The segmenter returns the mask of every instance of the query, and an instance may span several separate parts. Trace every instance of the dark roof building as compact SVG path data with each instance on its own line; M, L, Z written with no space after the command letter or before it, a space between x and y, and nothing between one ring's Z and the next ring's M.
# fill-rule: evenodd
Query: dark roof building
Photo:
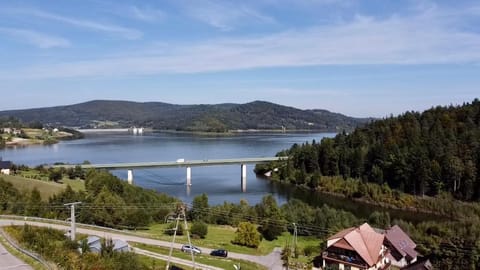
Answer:
M1 157L0 159L0 174L9 175L10 173L10 169L12 166L12 162L8 161L2 161Z
M415 249L416 245L410 237L396 224L385 232L385 240L384 244L389 248L390 254L387 256L390 260L392 265L399 267L404 267L413 263L416 262L418 254Z
M12 165L12 162L10 161L2 161L0 158L0 169L10 169Z

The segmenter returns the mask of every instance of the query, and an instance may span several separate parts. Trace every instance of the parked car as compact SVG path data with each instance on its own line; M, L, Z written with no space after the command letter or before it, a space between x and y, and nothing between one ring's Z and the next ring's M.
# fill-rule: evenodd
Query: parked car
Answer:
M198 248L192 245L193 246L191 246L187 244L185 245L183 245L181 249L182 252L192 253L193 252L195 254L201 254L201 250Z
M228 255L228 251L223 249L217 249L215 250L214 250L209 254L213 256L223 257L227 257Z

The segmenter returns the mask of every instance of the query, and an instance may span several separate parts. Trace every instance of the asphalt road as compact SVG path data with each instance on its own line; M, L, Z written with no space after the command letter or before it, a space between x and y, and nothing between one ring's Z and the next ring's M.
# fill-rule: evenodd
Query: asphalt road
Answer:
M0 244L0 270L33 270L33 268L24 262L9 253L1 243Z
M99 237L115 239L121 239L128 242L135 242L149 245L165 247L171 247L171 242L142 237L104 231L98 230L81 228L77 227L77 233L100 236ZM281 248L276 248L273 252L265 256L258 256L229 252L229 257L232 258L244 260L256 263L264 266L272 270L281 270L283 269L281 257ZM28 221L4 219L0 219L0 226L19 225L29 224L30 225L42 227L47 227L67 231L69 226L32 221ZM199 247L202 251L202 253L209 254L213 249ZM183 244L177 243L172 246L177 249L180 249ZM209 269L215 269L210 267L209 267Z

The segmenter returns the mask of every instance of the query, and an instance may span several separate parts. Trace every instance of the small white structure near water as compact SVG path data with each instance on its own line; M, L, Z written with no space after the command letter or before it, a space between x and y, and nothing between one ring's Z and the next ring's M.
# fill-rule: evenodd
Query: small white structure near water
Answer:
M144 131L144 128L143 127L137 128L138 127L134 127L131 129L133 134L136 135L142 135Z
M1 157L0 159L0 174L9 175L10 175L10 169L12 165L12 162L8 161L2 161Z

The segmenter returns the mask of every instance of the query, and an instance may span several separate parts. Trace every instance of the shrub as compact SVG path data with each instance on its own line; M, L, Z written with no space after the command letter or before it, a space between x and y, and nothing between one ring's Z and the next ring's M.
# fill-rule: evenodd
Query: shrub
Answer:
M171 222L167 227L165 231L165 234L170 235L174 235L176 223L175 222ZM182 224L178 224L177 233L177 235L183 235L183 233L184 229Z
M191 228L191 233L194 235L196 235L203 239L207 235L208 231L208 226L206 223L202 222L194 222Z
M250 247L257 248L259 245L261 240L261 236L257 230L255 225L249 222L241 222L239 225L237 230L235 234L235 239L231 242L234 244Z

